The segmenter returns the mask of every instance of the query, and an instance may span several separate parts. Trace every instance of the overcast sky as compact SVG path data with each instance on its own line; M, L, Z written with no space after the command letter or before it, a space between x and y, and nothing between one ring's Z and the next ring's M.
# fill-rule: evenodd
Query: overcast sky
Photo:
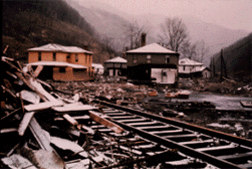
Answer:
M252 0L95 0L99 2L108 4L121 11L131 14L137 15L149 13L154 14L159 14L169 16L179 16L192 15L197 17L203 21L217 24L233 29L243 29L252 32ZM86 2L91 0L79 0Z

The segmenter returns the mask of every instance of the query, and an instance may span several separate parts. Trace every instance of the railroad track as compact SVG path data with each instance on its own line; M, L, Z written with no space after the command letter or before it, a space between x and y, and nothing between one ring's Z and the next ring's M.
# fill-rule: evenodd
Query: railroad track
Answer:
M104 101L98 100L93 101L106 106L102 109L107 118L127 130L136 133L143 138L145 138L155 144L161 145L168 148L178 150L178 152L189 157L200 160L219 168L252 168L252 140L245 139L221 132L175 120L170 118L166 118L156 115L135 110ZM167 164L171 164L168 162L176 161L176 158L165 158L162 160L168 161Z

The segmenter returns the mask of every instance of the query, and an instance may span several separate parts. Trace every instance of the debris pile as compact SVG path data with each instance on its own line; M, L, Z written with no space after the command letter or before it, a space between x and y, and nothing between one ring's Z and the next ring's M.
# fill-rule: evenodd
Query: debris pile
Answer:
M148 91L151 90L148 86L144 85L140 85L140 86L129 83L111 83L89 82L58 82L48 81L49 84L56 90L60 92L61 90L61 96L67 97L70 95L68 94L74 95L78 94L79 95L81 99L88 101L86 102L90 102L94 99L99 99L122 105L126 105L135 106L140 103L141 103L142 100L148 96ZM63 96L65 92L66 96Z
M187 161L187 164L198 164L184 156L180 155L176 150L172 150L150 141L143 138L122 128L109 119L104 112L109 110L98 105L92 105L88 103L89 99L93 99L96 97L103 97L107 99L106 94L109 93L115 98L114 93L122 95L126 101L126 97L131 102L137 102L142 95L142 89L128 84L114 90L107 91L108 89L104 87L95 86L88 83L83 83L80 91L78 86L70 85L57 85L53 86L37 78L36 69L35 71L30 68L24 71L19 62L7 57L2 57L1 62L3 69L1 86L3 97L1 104L1 126L0 131L1 139L0 168L101 168L133 168L137 167L141 168L154 167L162 165L171 167L175 164L162 164L166 159ZM101 95L97 96L97 88L99 88ZM138 97L137 91L141 92L140 97ZM128 90L129 94L122 92ZM89 93L88 98L85 94Z

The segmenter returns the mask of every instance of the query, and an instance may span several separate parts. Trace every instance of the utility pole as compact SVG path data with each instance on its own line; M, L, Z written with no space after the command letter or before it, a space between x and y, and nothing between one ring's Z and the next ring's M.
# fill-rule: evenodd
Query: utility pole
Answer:
M221 61L221 73L220 80L223 81L223 75L226 79L227 77L227 75L226 68L223 56L223 49L221 49L221 53L220 57Z

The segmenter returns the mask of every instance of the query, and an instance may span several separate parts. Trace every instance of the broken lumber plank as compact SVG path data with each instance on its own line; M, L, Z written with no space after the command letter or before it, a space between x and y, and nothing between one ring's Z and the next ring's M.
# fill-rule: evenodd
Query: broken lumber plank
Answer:
M7 154L6 156L9 157L15 150L19 145L19 143L17 143Z
M66 112L71 113L68 111L83 111L96 109L98 108L87 104L84 104L80 102L75 102L77 103L66 104L61 107L52 107L52 109L58 112L62 112L62 113Z
M32 169L36 169L38 168L34 166L29 160L25 158L20 155L16 154L11 155L13 156L2 158L1 161L6 165L7 165L11 168L23 168Z
M94 135L95 131L93 129L82 124L82 129L86 130L88 133Z
M12 78L17 79L17 76L8 71L6 71L6 75L7 74L12 77Z
M18 76L18 78L24 82L29 88L38 94L43 101L48 101L48 99L42 94L40 93L42 92L40 92L27 80L26 79L21 73L17 72L15 72L16 76Z
M7 92L14 98L16 99L17 98L15 94L10 90L2 85L1 84L2 89Z
M24 116L19 126L18 131L19 135L22 136L23 136L25 132L27 127L28 127L29 124L31 119L35 113L36 112L26 112L24 115Z
M90 116L88 115L84 115L80 116L73 116L72 118L76 120L89 120L90 118ZM57 121L62 121L65 120L61 117L55 117L54 120Z
M78 169L79 168L89 168L89 166L91 162L89 159L83 159L85 160L80 160L70 161L66 162L66 168L74 168L72 169L76 168Z
M50 135L45 133L47 132L43 130L37 121L33 116L29 124L29 127L33 135L42 149L49 151L52 151L53 149L50 145L50 138L48 137L51 137L47 135Z
M39 79L36 79L37 81L47 87L51 90L53 90L53 87L49 84Z
M78 154L82 156L87 158L88 157L88 153L86 152L85 151L81 146L76 143L66 139L64 139L57 137L52 136L51 138L50 136L50 142L59 148L63 149L64 150L70 150L76 154Z
M40 98L39 95L38 95L34 92L29 91L25 90L23 90L19 93L22 99L34 104L38 104L40 102Z
M7 115L3 117L1 117L1 121L6 119L10 117L16 113L20 110L21 110L21 107L20 107L16 109L11 112Z
M34 88L35 88L37 92L41 93L47 100L52 101L57 101L57 99L55 98L49 93L44 89L40 83L37 82L39 81L34 80L31 78L30 77L29 82Z
M63 116L65 120L66 119L70 124L74 125L72 126L78 125L78 122L73 118L69 115L68 114L64 114Z
M13 132L17 132L17 128L5 128L0 130L0 134Z
M42 65L38 65L35 71L34 72L34 77L38 77L38 76L43 69L43 66Z
M99 113L93 111L89 111L90 117L95 121L105 126L106 127L107 127L119 134L125 131L123 128L116 124L102 117L101 117Z
M24 106L25 109L30 112L31 111L35 111L42 110L50 108L54 106L62 106L63 104L63 102L61 101L53 101L55 102L51 101L46 101L48 102L44 102L37 104L32 104Z

